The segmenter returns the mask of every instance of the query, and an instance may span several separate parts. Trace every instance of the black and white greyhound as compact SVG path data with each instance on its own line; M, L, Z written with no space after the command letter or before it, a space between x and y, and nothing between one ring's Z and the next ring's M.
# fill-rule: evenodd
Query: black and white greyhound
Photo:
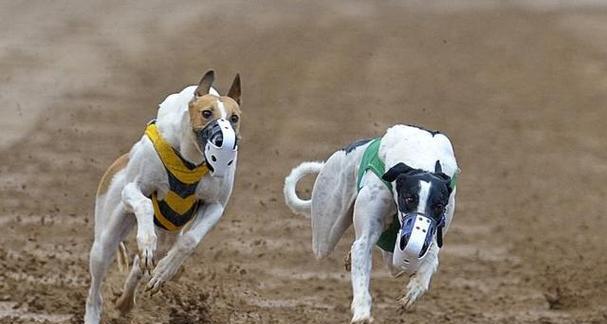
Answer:
M387 130L384 136L378 139L357 141L350 146L336 152L325 162L305 162L294 168L285 180L284 191L286 203L293 212L311 218L314 254L320 260L331 253L347 228L354 223L356 238L351 248L351 274L353 293L352 310L353 314L352 323L371 323L371 297L369 290L373 248L376 244L382 247L383 259L394 277L407 273L411 275L405 294L400 303L407 309L428 290L432 276L438 266L438 256L443 236L453 219L456 192L455 179L459 172L451 142L444 134L415 126L395 125ZM296 195L296 184L306 174L319 173L314 183L311 200L303 200Z

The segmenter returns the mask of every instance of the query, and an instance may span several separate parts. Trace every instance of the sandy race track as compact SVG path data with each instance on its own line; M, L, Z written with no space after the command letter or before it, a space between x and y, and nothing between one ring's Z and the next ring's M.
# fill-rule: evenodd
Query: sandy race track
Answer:
M427 5L394 1L261 1L189 2L174 7L157 0L129 6L115 0L103 3L6 1L0 5L0 226L0 323L80 323L88 284L88 251L92 240L93 198L98 181L107 166L137 140L164 97L198 80L204 69L215 68L224 92L236 72L242 73L244 92L242 141L236 189L226 215L187 262L185 275L154 297L141 294L136 310L127 318L118 318L112 304L126 275L113 266L105 286L105 323L349 323L351 287L342 262L354 237L350 229L329 260L314 261L308 220L291 214L282 200L282 179L299 161L323 159L353 139L380 135L385 128L396 123L413 123L444 131L451 136L461 168L456 217L441 254L441 264L430 291L410 314L402 312L395 300L404 293L406 279L392 280L375 254L372 284L374 318L380 323L607 323L606 197L607 193L607 10L589 4L561 9L548 0L528 6L519 3L433 2ZM130 251L137 250L131 236Z

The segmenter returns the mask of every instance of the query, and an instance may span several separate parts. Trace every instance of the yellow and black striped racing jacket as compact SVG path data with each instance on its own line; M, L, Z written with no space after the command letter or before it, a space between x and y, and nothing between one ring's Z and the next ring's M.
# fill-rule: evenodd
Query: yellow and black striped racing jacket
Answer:
M154 209L154 221L157 226L173 232L178 231L193 218L199 207L202 203L195 195L196 187L202 178L209 170L205 163L197 166L186 160L161 136L154 121L151 121L146 128L145 133L152 142L157 153L165 168L168 175L169 185L169 190L163 200L158 200L156 191L151 196Z

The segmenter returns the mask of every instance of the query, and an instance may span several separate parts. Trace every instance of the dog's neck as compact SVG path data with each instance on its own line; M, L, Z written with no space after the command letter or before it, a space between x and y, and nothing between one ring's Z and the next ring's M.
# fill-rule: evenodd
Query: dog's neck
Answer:
M193 97L196 86L191 86L184 89L179 93L168 96L160 105L156 122L159 131L163 138L186 160L196 165L200 165L204 160L203 154L199 149L195 141L194 134L192 130L188 110L188 104Z
M186 108L186 113L183 114L179 137L180 147L177 149L183 158L196 165L202 164L204 160L204 156L195 141L194 131L191 128L190 118Z

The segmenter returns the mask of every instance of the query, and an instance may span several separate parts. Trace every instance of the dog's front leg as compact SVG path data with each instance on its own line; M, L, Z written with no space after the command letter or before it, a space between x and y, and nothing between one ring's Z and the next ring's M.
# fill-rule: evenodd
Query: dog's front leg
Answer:
M125 186L122 192L122 199L127 209L135 214L137 221L137 236L136 234L140 258L140 264L144 271L151 272L154 267L154 257L157 245L157 237L155 232L154 217L154 213L152 201L143 194L138 186L134 181Z
M220 203L212 203L206 205L199 210L190 228L179 236L165 257L159 262L157 266L152 272L152 277L146 288L152 295L159 291L164 283L172 278L178 271L185 260L194 250L207 233L212 229L222 216L224 208Z
M356 239L351 248L351 254L352 266L351 271L353 294L353 299L351 308L353 314L352 323L369 323L373 321L371 314L371 306L372 302L369 290L371 270L372 270L372 251L383 230L383 217L391 201L391 197L387 194L380 191L376 185L371 187L365 187L361 190L355 203L354 214L354 223L356 235Z
M411 276L406 288L407 291L404 297L399 300L400 304L403 306L405 310L410 311L415 303L429 288L432 276L436 271L438 267L438 255L439 249L436 244L436 242L433 243L417 272Z

